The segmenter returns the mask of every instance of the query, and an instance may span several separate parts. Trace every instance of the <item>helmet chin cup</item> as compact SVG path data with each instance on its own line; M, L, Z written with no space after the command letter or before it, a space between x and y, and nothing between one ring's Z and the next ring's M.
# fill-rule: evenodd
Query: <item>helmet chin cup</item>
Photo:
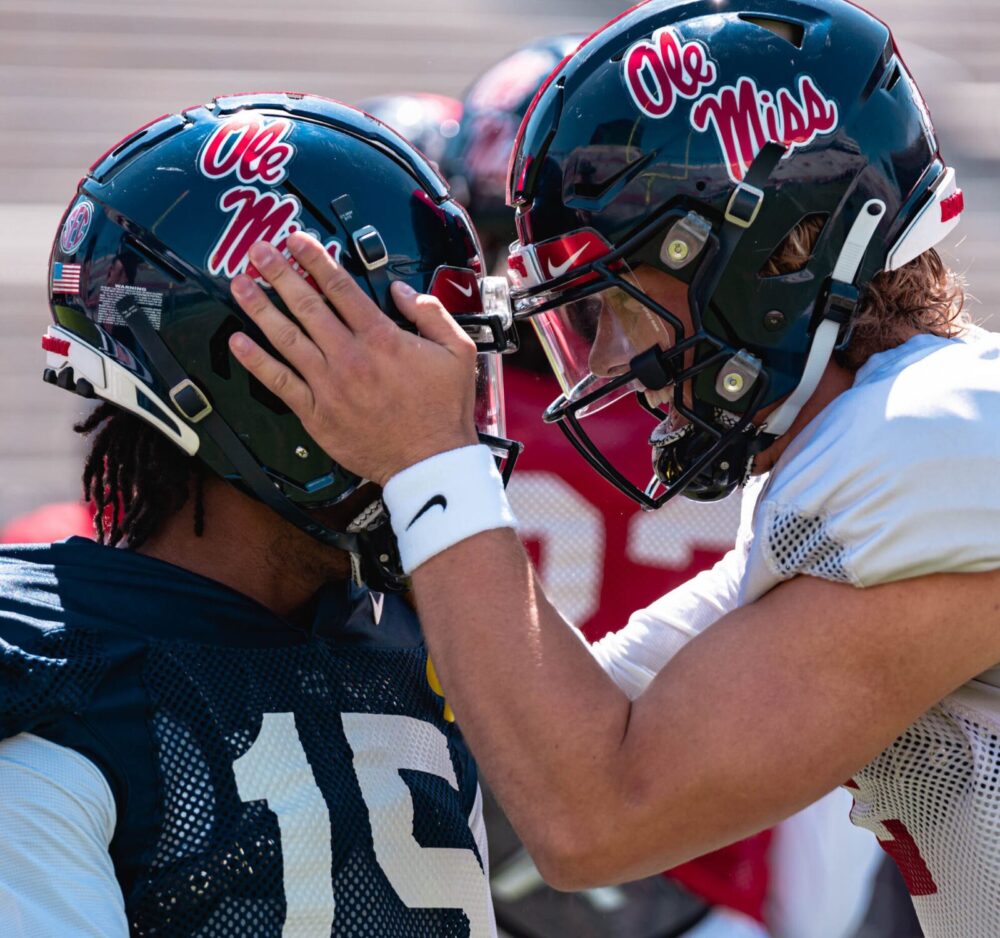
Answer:
M704 459L705 454L713 450L715 442L711 435L688 424L682 437L670 442L657 443L651 441L654 477L647 492L659 485L669 491L676 488L685 475L691 476L678 493L691 500L703 502L716 501L726 497L745 482L752 459L750 448L752 436L744 432L726 446L714 458Z

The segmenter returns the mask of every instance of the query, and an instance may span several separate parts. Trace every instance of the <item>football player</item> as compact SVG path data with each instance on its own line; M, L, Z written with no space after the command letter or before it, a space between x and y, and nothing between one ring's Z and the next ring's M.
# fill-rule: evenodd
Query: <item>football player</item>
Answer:
M593 642L618 625L644 596L649 601L718 560L735 534L739 506L722 503L708 524L693 512L687 525L673 513L645 514L573 456L571 444L539 421L537 416L558 389L533 330L521 330L518 352L505 359L504 383L508 429L525 447L508 493L519 520L519 533L534 560L552 603ZM691 934L709 930L742 937L762 935L768 884L776 881L769 871L770 830L682 866L661 883L646 880L616 888L614 902L603 894L555 895L536 872L533 882L525 871L528 860L493 798L487 792L484 803L490 840L494 900L499 923L516 922L518 932L546 936L561 929L594 935L627 933L635 938L674 933L682 922L703 915ZM513 212L505 203L507 165L520 123L542 82L586 37L581 34L537 38L505 56L473 81L463 96L461 129L448 140L439 164L455 198L468 208L481 241L488 270L506 270L508 247L516 235ZM642 432L643 414L612 414ZM839 902L847 921L857 917L852 902ZM828 921L823 938L836 938L836 928ZM688 891L702 902L682 901ZM829 894L827 877L817 877ZM838 802L838 815L847 815Z
M253 318L289 352L295 373L245 336L233 336L238 358L297 412L338 460L386 486L385 497L444 687L500 799L544 874L563 888L635 878L762 828L845 782L855 796L853 820L872 831L901 867L928 937L1000 934L995 885L1000 859L1000 814L995 810L1000 644L1000 341L964 322L958 288L934 248L956 227L964 198L942 156L926 108L885 24L845 1L649 0L604 27L550 78L522 125L508 180L520 237L511 259L518 310L537 319L565 391L548 410L602 475L650 509L681 493L701 501L720 497L747 482L739 543L718 565L639 612L592 656L548 603L511 528L513 519L487 451L475 446L471 397L456 396L475 350L432 299L398 292L401 309L422 332L419 340L394 326L309 241L297 257L324 280L341 319L309 316L316 304L303 303L295 335L261 294L245 299ZM612 465L586 416L604 406L641 406L651 420L625 464ZM379 446L361 451L344 429L376 426ZM405 376L421 371L420 399L400 408ZM338 354L353 364L334 375L315 366L316 356Z
M41 342L47 354L46 382L102 402L77 429L93 438L84 473L85 496L95 503L98 539L0 550L0 728L0 895L3 935L342 936L495 935L476 772L426 655L377 487L331 460L283 403L235 362L226 346L231 334L254 328L230 296L230 286L257 289L260 241L278 255L307 231L381 310L396 316L388 287L394 280L441 296L484 349L465 374L480 404L480 425L501 457L517 449L500 438L499 357L510 324L484 307L477 236L433 169L407 142L358 110L308 95L237 95L157 119L113 147L91 167L63 219L51 257L53 323ZM304 287L306 272L285 270Z

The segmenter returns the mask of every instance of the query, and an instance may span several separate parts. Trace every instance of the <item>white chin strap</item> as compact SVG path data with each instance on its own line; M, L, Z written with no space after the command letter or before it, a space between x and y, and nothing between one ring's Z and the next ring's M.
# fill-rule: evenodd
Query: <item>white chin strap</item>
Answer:
M805 404L815 392L835 349L842 324L830 319L824 319L817 329L811 345L802 377L797 387L763 425L762 432L778 438L787 432ZM832 276L834 281L853 285L860 265L878 226L886 211L886 204L880 200L871 200L864 205L845 242Z

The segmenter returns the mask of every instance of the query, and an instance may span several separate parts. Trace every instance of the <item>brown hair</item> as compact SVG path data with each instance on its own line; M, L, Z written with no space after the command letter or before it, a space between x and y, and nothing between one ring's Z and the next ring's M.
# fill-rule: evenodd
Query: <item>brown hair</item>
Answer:
M872 355L898 346L915 334L924 333L950 338L960 334L968 325L965 304L966 297L963 279L947 267L936 250L930 249L897 271L885 271L877 275L862 292L851 339L847 347L836 353L838 364L852 371L859 369ZM778 276L804 269L826 221L826 217L813 215L803 220L785 239L761 271L762 277Z

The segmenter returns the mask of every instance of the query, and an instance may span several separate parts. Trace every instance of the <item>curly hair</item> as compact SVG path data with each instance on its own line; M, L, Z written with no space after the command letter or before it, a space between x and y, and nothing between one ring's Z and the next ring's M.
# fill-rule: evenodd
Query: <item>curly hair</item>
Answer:
M199 461L185 453L144 420L105 401L85 420L73 426L76 433L93 437L82 477L84 497L95 506L94 524L98 542L110 546L124 545L133 549L138 548L157 532L163 523L182 508L193 494L195 502L195 534L200 537L204 530L204 510L203 487L206 470Z
M862 291L851 338L846 348L836 353L837 363L851 371L856 371L874 354L897 347L917 332L950 338L961 334L970 324L965 309L966 295L963 279L947 267L936 250L930 249L896 271L883 271ZM786 275L803 269L808 261L826 221L826 216L814 215L803 220L784 240L760 273L765 277Z

